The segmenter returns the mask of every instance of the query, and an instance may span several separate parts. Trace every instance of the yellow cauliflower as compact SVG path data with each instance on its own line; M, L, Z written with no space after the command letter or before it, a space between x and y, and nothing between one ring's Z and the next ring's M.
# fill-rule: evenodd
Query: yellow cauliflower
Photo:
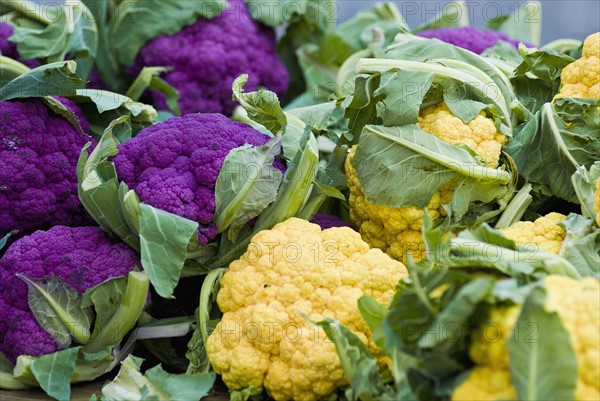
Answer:
M536 246L547 252L559 254L563 242L566 236L566 231L558 224L566 220L566 216L553 212L539 218L533 222L529 221L521 221L514 223L509 227L500 230L508 238L514 241L521 246Z
M576 386L575 401L600 400L600 284L596 278L587 278L582 281L578 281L562 276L549 276L543 280L547 293L545 304L546 311L556 311L570 336L571 344L577 357L579 377ZM518 318L520 306L498 308L490 314L489 323L482 328L475 330L470 350L470 356L476 365L472 370L470 376L454 390L452 399L458 401L475 400L479 401L496 400L518 400L517 393L510 380L509 357L505 342L512 334L511 330Z
M423 209L414 207L396 208L375 204L367 200L356 177L355 171L351 164L351 160L357 150L354 146L346 160L345 167L350 193L350 216L359 229L364 240L372 246L382 249L394 258L402 260L409 251L417 261L424 256L424 248L422 240L422 225ZM485 116L484 111L466 125L460 118L453 115L444 102L421 110L417 125L424 131L454 145L466 144L480 154L490 168L497 168L502 147L508 138L497 131L493 121ZM441 187L433 196L427 207L429 215L432 220L445 215L442 205L450 203L453 194L454 184L450 183Z
M600 31L587 37L584 43L583 48L582 57L564 68L561 74L561 88L555 98L575 97L584 98L600 98Z
M328 317L335 318L358 335L381 362L385 363L383 355L370 338L369 328L364 322L357 307L357 300L363 295L371 296L382 304L388 304L400 279L408 275L404 264L394 260L378 249L372 249L361 239L360 234L347 227L321 230L319 226L297 218L292 218L254 236L245 254L229 266L221 281L217 299L220 310L224 313L221 321L207 340L206 348L210 363L231 390L238 390L251 386L264 388L274 400L290 400L309 401L321 398L333 393L347 382L333 343L328 340L324 331L304 318L301 312L316 322Z

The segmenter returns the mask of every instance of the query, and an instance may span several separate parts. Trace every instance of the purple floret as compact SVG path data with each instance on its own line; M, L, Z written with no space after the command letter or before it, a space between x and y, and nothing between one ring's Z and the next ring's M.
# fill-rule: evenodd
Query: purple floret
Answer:
M13 363L19 355L39 356L59 350L59 346L53 338L37 321L29 308L27 298L28 290L26 284L15 275L20 274L32 279L46 278L53 275L61 279L64 284L80 293L112 277L125 276L136 267L141 266L138 255L124 244L114 242L99 227L74 227L56 226L47 231L38 231L15 242L0 260L0 351Z
M16 44L7 39L12 36L14 29L11 25L4 23L0 22L0 53L4 56L11 58L20 62L24 64L30 68L34 68L40 66L40 63L36 60L32 59L26 60L22 59L18 53Z
M240 74L249 74L249 80L244 89L251 92L262 86L282 96L288 84L288 73L276 53L276 38L273 30L253 21L243 0L229 0L229 7L219 16L211 20L201 19L172 36L161 36L151 41L141 49L134 67L130 72L135 76L140 72L143 66L170 66L174 69L163 77L182 94L179 103L183 114L201 112L231 115L237 104L232 100L232 83ZM154 104L158 109L166 109L165 96L153 90Z
M221 114L190 114L182 117L176 117L142 130L136 137L119 145L119 152L114 161L119 178L138 194L142 202L199 223L199 242L204 246L217 236L217 229L213 221L215 206L215 184L225 158L232 149L248 144L256 146L264 145L270 138L245 124L231 121ZM283 172L284 167L282 162L276 158L274 166Z
M498 41L503 41L513 45L516 49L521 41L513 39L503 33L492 30L484 30L473 27L468 26L464 27L456 27L442 28L431 30L425 30L417 33L418 36L426 38L434 38L471 51L477 54L480 54L487 49L495 46ZM533 45L523 42L527 47L533 47Z
M69 121L53 112L39 99L0 101L0 237L13 230L19 230L19 236L25 235L39 229L45 229L55 225L80 225L90 221L78 198L76 168L81 149L88 142L96 143L92 138L77 131ZM83 130L87 131L88 125L79 108L69 100L58 98L78 116Z
M323 230L330 228L337 227L348 227L352 228L352 225L345 221L334 215L322 214L315 214L310 223L318 224L321 228Z

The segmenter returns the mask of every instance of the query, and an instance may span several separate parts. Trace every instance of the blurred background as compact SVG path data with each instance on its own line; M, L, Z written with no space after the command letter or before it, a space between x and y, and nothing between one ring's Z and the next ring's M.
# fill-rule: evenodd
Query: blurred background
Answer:
M541 11L532 7L520 17L527 19L542 18L542 44L560 38L572 38L582 40L591 33L600 31L600 0L541 0ZM487 20L503 14L509 14L516 10L525 1L505 0L466 0L465 3L469 11L469 20L471 25L482 28L486 25ZM394 1L404 16L409 26L413 28L433 18L449 1ZM337 6L340 23L345 21L362 8L374 4L380 1L356 0L337 0Z

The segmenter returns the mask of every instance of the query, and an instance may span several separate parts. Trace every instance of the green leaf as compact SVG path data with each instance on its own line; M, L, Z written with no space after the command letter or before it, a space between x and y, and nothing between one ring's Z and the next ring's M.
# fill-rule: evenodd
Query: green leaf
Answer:
M536 113L546 103L551 102L554 97L558 92L560 86L562 70L568 65L575 61L573 57L553 50L548 48L544 48L536 51L526 51L522 49L522 61L514 71L514 75L511 80L518 98L531 112Z
M93 317L91 311L83 306L81 296L74 290L63 284L60 279L54 276L44 279L32 279L20 274L16 275L27 284L29 290L28 295L28 304L38 323L48 331L62 348L67 347L71 342L71 337L80 344L86 344L90 338L90 328Z
M448 27L469 26L469 10L464 1L452 1L444 6L442 11L429 21L413 29L412 32L417 33L426 30L430 30Z
M120 370L116 378L102 388L103 400L110 401L137 401L154 399L159 400L198 400L207 395L214 385L215 379L215 374L169 374L159 365L147 370L145 374L140 373L140 369L143 359L131 356L123 361Z
M382 73L380 86L373 93L374 98L383 98L377 105L378 116L385 126L397 126L417 123L420 110L424 97L429 90L433 82L433 74L426 72L406 70L391 69Z
M487 24L487 28L495 30L504 33L510 37L516 39L539 46L541 42L542 24L542 5L540 1L534 1L528 0L513 12L512 14L491 19Z
M570 214L566 220L560 224L565 230L567 234L564 240L561 248L560 255L569 261L579 272L583 276L592 276L600 272L600 229L595 224L594 220L575 214Z
M153 89L165 95L165 102L168 108L176 115L181 115L181 110L179 106L180 93L178 92L176 88L169 84L168 82L157 76L153 76L151 80L149 87L151 89Z
M76 94L76 90L84 87L85 81L81 80L76 74L77 64L73 61L63 61L48 64L32 69L20 75L5 85L0 90L0 100L9 100L19 98L39 97L50 96L72 96ZM1 59L7 59L3 57Z
M248 387L241 390L230 391L230 401L245 401L252 400L256 396L260 396L263 392L263 387Z
M160 78L160 74L168 72L170 69L163 67L144 67L127 91L125 96L137 102L147 89L154 89L166 95L166 102L171 111L177 115L182 114L178 104L180 96L179 92L172 86Z
M191 2L187 0L172 0L168 1L152 0L123 0L118 3L117 8L114 12L114 16L110 23L110 31L109 42L112 46L112 50L121 64L125 66L132 66L140 49L151 40L161 35L169 36L178 32L184 27L192 24L199 18L203 17L209 19L216 17L228 6L225 0L200 0Z
M424 335L420 340L420 347L425 348L433 348L441 344L448 342L456 342L456 336L463 335L462 330L463 326L473 314L480 303L490 297L493 289L494 281L491 277L487 277L473 280L461 287L452 299L437 316L432 327L442 329L439 335Z
M598 110L600 100L586 99L558 99L555 104L546 103L533 119L516 132L512 141L505 147L505 151L513 158L521 176L531 183L540 184L548 188L551 194L573 203L579 202L571 182L571 178L579 166L589 166L600 159L600 114ZM538 167L544 165L543 169Z
M355 87L352 95L348 96L344 101L342 105L345 109L345 115L349 120L348 132L345 137L351 144L357 144L364 127L368 124L381 124L382 121L378 114L377 103L382 99L374 95L375 90L379 87L381 79L379 74L368 76L357 76L355 82Z
M0 250L5 247L9 240L11 236L16 234L19 231L12 231L10 232L3 236L5 237L0 238Z
M249 118L262 125L267 129L274 134L282 134L286 131L287 119L279 103L278 96L274 93L266 90L262 90L248 93L244 92L243 87L248 81L248 75L244 74L237 78L234 82L232 87L234 100L238 101L242 107L246 110Z
M545 290L539 287L532 290L524 305L512 335L507 341L509 356L511 377L520 399L527 400L562 399L574 399L575 389L578 378L578 366L570 335L556 312L548 312L544 307L546 296Z
M358 308L364 321L367 323L372 332L372 338L376 345L381 349L386 349L385 335L383 325L384 320L388 312L388 310L374 299L367 296L362 296L358 301Z
M282 180L283 174L273 166L275 159L281 152L282 137L278 134L266 144L258 147L254 147L248 144L230 151L226 157L215 184L215 211L214 222L219 232L223 232L230 226L239 227L245 224L253 218L259 215L266 207L276 199L279 186Z
M366 345L362 342L358 336L340 323L330 318L317 323L325 332L330 341L335 344L336 350L346 377L350 383L351 388L346 394L350 394L349 399L354 400L374 401L380 399L381 395L385 393L385 387L378 370L376 361L369 352Z
M442 185L453 180L466 180L463 185L476 188L488 182L500 187L508 184L512 179L511 174L501 169L492 169L484 166L465 149L447 143L434 136L421 131L416 125L407 125L399 127L366 126L363 132L356 153L351 162L366 197L371 202L392 207L403 207L407 206L426 207L434 194ZM470 192L472 199L476 199L480 194L475 190ZM467 205L470 203L468 198L462 201ZM457 214L456 218L460 219L461 215Z
M105 133L89 157L87 150L91 143L83 147L77 166L78 190L80 200L88 212L100 226L108 232L112 232L134 249L139 250L140 245L138 235L131 230L121 207L114 207L121 204L117 175L114 164L108 159L118 154L117 146L118 144L113 135L113 128L128 121L127 116L122 116L107 127Z
M358 50L363 49L373 42L373 31L377 29L381 31L385 38L385 44L389 44L398 33L408 33L410 30L396 4L389 2L382 2L358 11L354 17L349 20L342 23L336 28L336 34L355 49Z
M126 287L124 293L120 298L118 306L110 315L104 314L102 318L104 323L101 326L97 324L90 340L83 349L86 353L97 353L107 348L117 345L136 324L143 310L146 305L149 288L149 280L147 275L143 272L132 271L128 273ZM103 306L108 305L113 309L112 303L99 301L97 306ZM113 293L113 297L118 296Z
M71 377L75 369L78 353L81 347L74 347L39 357L34 359L29 366L30 371L44 391L50 396L60 401L66 401L70 400L70 385Z
M275 2L267 0L245 0L253 20L258 21L271 27L277 27L285 23L297 21L303 16L308 14L321 16L330 23L335 23L337 16L337 8L333 0L318 1L310 0L282 0Z
M157 293L164 298L171 298L175 287L179 281L180 275L187 256L187 247L197 236L198 223L142 203L140 205L141 215L139 219L140 231L140 248L142 265Z
M98 45L98 32L95 18L88 8L80 1L67 3L62 8L54 7L40 7L28 2L16 2L10 1L6 4L15 10L11 20L14 30L11 40L17 44L17 49L22 59L46 59L50 62L61 61L68 55L72 58L79 56L95 57Z
M581 206L582 216L589 218L596 219L596 213L594 209L597 182L600 178L600 161L595 161L588 170L582 166L578 167L576 171L571 178L571 181Z
M96 317L92 334L95 338L99 334L100 328L105 327L108 320L114 314L121 302L125 292L127 283L127 276L112 278L100 284L85 291L82 297L82 307L87 308L94 307Z

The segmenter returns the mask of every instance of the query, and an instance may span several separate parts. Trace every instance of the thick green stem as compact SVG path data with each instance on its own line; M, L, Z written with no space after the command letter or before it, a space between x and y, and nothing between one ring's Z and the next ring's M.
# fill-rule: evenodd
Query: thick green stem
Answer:
M505 228L520 220L533 200L533 197L529 194L532 189L532 184L526 183L519 191L511 201L494 227L497 229Z
M16 75L14 76L19 76L26 73L30 71L30 68L23 64L13 59L0 55L0 72L3 76L7 72Z

